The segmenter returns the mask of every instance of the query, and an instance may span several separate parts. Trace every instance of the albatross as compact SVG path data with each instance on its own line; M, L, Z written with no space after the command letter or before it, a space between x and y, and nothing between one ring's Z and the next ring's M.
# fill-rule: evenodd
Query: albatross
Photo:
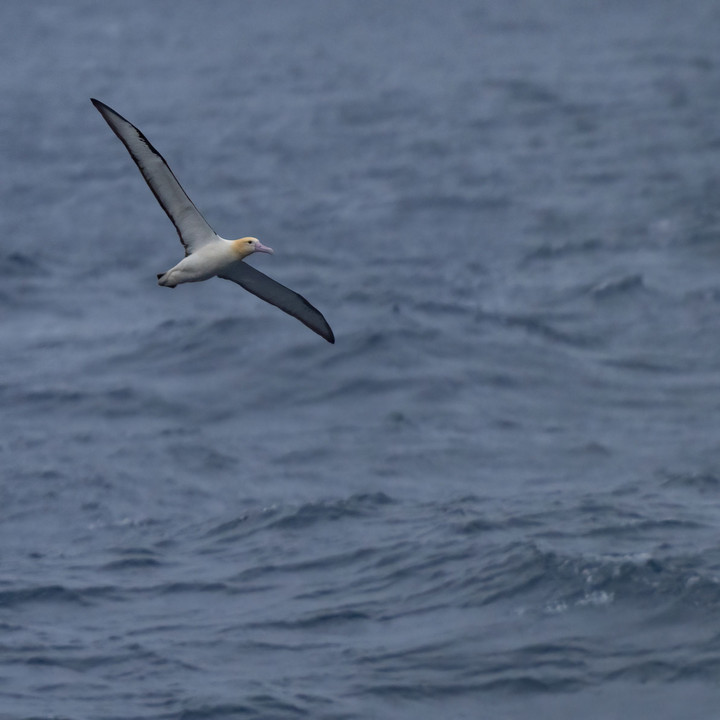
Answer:
M172 288L183 283L203 281L215 276L235 282L251 293L297 319L330 343L334 343L333 332L323 315L303 297L244 262L245 257L257 252L275 254L272 249L264 245L255 237L245 237L230 241L216 234L189 198L164 159L138 128L101 101L91 98L92 103L127 149L159 203L175 227L185 251L185 257L176 265L167 271L157 275L159 285Z

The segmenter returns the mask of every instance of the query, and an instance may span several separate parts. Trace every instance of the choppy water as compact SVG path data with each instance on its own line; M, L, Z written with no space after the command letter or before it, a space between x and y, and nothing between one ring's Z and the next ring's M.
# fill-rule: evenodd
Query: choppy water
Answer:
M720 686L720 9L716 2L494 2L328 2L1 3L0 8L0 157L2 184L0 238L0 718L125 719L173 718L709 718L717 714ZM331 347L290 318L222 280L166 291L154 279L182 256L174 231L119 143L88 101L90 95L109 103L146 131L215 229L224 236L256 235L277 250L255 264L308 297L327 315L339 341Z

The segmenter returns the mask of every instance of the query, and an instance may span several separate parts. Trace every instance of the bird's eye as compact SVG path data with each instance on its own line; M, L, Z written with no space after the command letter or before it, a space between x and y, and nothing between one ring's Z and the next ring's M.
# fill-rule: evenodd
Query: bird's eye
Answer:
M247 244L253 244L253 241L251 240L249 240L248 239Z

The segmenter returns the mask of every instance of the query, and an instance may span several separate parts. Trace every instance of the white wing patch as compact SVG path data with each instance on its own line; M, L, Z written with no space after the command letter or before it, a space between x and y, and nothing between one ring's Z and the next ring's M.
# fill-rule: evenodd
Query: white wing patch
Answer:
M123 143L158 201L176 228L187 255L207 244L219 239L189 198L165 161L140 130L108 106L96 99L90 100L117 136Z

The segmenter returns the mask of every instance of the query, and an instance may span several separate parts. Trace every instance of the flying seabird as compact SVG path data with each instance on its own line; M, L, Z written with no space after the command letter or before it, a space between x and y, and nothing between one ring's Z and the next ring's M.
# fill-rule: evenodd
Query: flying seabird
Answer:
M185 258L166 272L157 275L159 285L172 288L181 283L202 281L215 276L235 282L251 293L296 318L330 343L334 343L334 335L323 315L302 296L277 282L243 261L245 257L256 252L273 254L273 250L252 236L229 241L216 234L186 194L166 162L141 131L107 105L95 99L90 100L125 146L151 190L175 227L185 250Z

